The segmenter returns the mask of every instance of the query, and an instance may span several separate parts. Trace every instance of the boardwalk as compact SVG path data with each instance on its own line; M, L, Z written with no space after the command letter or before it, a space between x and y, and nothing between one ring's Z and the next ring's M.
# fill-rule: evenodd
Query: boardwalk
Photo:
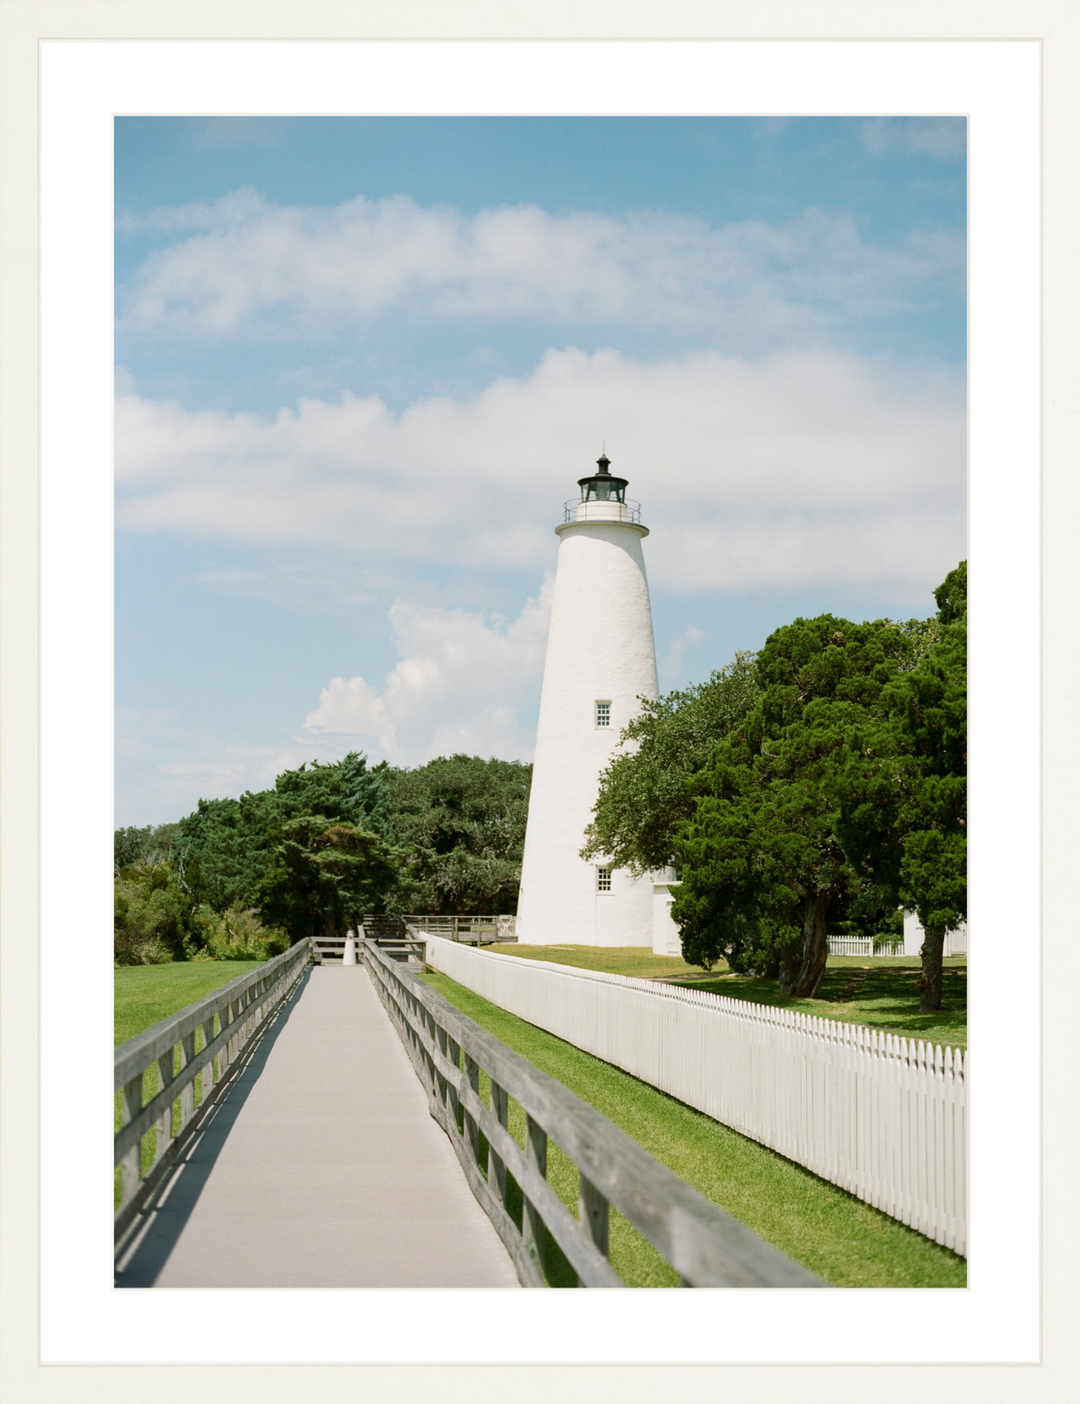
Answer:
M426 1097L363 967L321 966L310 970L297 997L286 1007L189 1152L136 1246L121 1259L118 1287L262 1288L519 1287L516 1273L492 1225L470 1190L446 1136L429 1114Z

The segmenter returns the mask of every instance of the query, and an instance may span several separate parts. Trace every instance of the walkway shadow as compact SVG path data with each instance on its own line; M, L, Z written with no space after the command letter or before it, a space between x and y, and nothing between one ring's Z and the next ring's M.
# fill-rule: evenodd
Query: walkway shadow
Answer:
M155 1207L146 1217L146 1222L119 1256L113 1284L119 1288L144 1288L153 1287L187 1222L223 1148L226 1139L262 1071L277 1040L307 986L312 971L309 966L292 995L258 1037L254 1047L245 1056L245 1063L219 1102L211 1110L206 1121L168 1175Z

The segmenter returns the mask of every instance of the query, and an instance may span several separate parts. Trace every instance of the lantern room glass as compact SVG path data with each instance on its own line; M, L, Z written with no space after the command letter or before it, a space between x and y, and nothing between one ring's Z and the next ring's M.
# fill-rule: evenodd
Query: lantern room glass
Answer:
M625 503L625 491L628 484L627 479L612 475L608 472L610 461L605 454L597 461L599 470L596 474L578 480L582 503L593 501Z

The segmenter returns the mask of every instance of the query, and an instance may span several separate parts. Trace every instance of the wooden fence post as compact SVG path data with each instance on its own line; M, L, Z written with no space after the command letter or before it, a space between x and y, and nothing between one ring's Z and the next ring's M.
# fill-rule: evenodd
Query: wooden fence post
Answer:
M180 1124L181 1130L186 1125L193 1115L195 1110L194 1093L194 1080L190 1079L185 1085L181 1093ZM195 1033L193 1031L182 1039L182 1068L186 1068L194 1060L195 1050Z
M445 1105L448 1097L448 1081L441 1071L437 1070L436 1075L437 1092L440 1103ZM445 1030L439 1025L436 1030L438 1049L445 1059L449 1059L448 1044L448 1037Z
M607 1200L584 1174L579 1171L579 1220L588 1228L591 1238L604 1257L609 1257L609 1205Z
M425 1045L422 1049L424 1066L427 1084L425 1089L433 1096L437 1096L437 1078L434 1059ZM422 1009L421 1013L423 1024L433 1045L435 1041L435 1023L433 1017L426 1009Z
M465 1132L471 1148L473 1158L479 1165L479 1128L476 1119L466 1110L464 1114ZM470 1088L479 1100L479 1067L476 1061L466 1053L465 1060L465 1070L468 1083Z
M525 1249L543 1275L545 1255L544 1224L539 1212L526 1195L524 1203L523 1222L523 1237ZM546 1179L547 1167L547 1133L540 1124L527 1115L526 1120L526 1142L525 1147L526 1159L536 1170L541 1177Z
M499 1203L505 1208L506 1204L506 1166L493 1147L489 1143L489 1183L494 1182ZM505 1089L491 1079L491 1106L498 1123L505 1128L508 1124L508 1095Z
M207 1102L213 1089L214 1081L214 1060L212 1056L203 1068L201 1075L201 1098L203 1105ZM215 1019L213 1015L202 1026L203 1030L204 1048L209 1047L213 1040Z
M455 1131L460 1136L462 1128L462 1121L460 1097L456 1080L448 1080L448 1090ZM452 1038L448 1036L449 1059L455 1071L460 1069L461 1059L461 1052L460 1047Z
M138 1190L141 1174L141 1138L124 1156L121 1162L121 1202L126 1203ZM122 1090L122 1110L123 1124L128 1124L141 1111L143 1103L143 1074L141 1070L138 1075L125 1084Z
M155 1140L154 1157L155 1163L166 1152L172 1140L172 1119L173 1105L170 1101L163 1111L155 1127ZM174 1055L176 1049L170 1048L167 1053L157 1059L159 1088L162 1092L173 1082L175 1065Z

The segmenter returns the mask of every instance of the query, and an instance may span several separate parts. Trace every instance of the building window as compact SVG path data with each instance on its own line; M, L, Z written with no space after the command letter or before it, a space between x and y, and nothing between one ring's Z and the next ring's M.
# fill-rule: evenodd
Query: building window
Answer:
M609 867L597 867L597 891L603 893L612 891L612 869Z
M595 725L599 728L609 728L611 724L611 701L597 701L595 705Z

